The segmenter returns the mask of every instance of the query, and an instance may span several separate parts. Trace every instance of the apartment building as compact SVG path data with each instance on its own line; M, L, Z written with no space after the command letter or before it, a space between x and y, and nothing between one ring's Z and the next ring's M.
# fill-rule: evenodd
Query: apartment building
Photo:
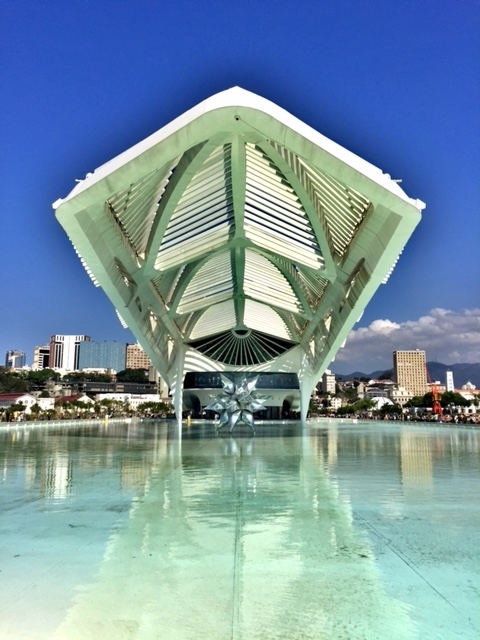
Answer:
M143 349L139 344L128 344L126 350L126 369L144 369L149 370L153 366L151 360Z
M32 370L41 370L49 368L50 345L45 345L41 346L35 346L34 349L33 359Z
M395 381L397 385L411 392L415 396L422 396L428 392L426 358L426 352L423 350L416 349L414 350L401 350L393 352L393 364Z

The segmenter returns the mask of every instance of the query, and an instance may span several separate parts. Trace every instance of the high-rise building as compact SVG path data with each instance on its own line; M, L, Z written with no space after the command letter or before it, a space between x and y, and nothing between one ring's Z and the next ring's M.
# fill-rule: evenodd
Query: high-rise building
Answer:
M9 350L6 352L5 365L6 369L19 369L25 366L26 360L25 352L17 350Z
M415 396L422 396L428 393L426 359L426 352L423 350L416 349L414 350L393 351L393 362L395 382L409 391Z
M325 395L326 393L334 395L336 391L336 384L335 375L331 371L327 369L322 376L322 391Z
M107 342L82 341L79 347L79 369L110 369L116 372L123 371L126 367L126 343Z
M126 369L144 369L149 370L152 365L150 358L139 344L128 344L126 350Z
M80 343L84 341L90 341L91 337L84 335L52 335L50 342L50 348L49 367L53 369L59 369L67 371L73 371L78 370Z
M454 383L453 372L449 370L450 371L446 371L446 391L449 392L454 392L455 388L454 387Z
M49 368L50 345L44 345L42 346L35 346L34 351L32 369L35 370L40 370L44 369Z

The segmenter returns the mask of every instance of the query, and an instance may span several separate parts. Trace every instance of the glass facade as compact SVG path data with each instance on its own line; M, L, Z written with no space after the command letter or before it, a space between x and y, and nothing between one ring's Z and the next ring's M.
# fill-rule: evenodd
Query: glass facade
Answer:
M235 372L224 372L224 375L235 382L243 378L252 379L258 375L258 381L256 385L256 389L299 389L299 383L297 374L277 372L271 373ZM184 385L184 389L222 388L220 372L188 372L185 376Z
M108 342L81 342L79 350L79 370L88 369L111 369L117 372L122 371L126 368L126 343Z
M6 369L15 369L24 367L26 364L26 357L24 351L14 350L10 350L6 352L5 365Z

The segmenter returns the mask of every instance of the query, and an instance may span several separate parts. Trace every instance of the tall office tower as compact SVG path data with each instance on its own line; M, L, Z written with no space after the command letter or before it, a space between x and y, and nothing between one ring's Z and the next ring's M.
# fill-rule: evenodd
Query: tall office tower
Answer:
M84 335L52 335L50 342L50 348L49 367L53 369L60 369L68 371L73 371L78 370L79 360L79 353L80 343L84 341L91 341L91 337Z
M26 360L25 352L17 350L9 350L6 352L5 365L6 369L19 369L25 366Z
M416 349L417 350L394 351L393 356L394 375L397 385L405 388L416 396L422 396L428 393L426 359L426 352L422 350Z
M126 350L126 369L145 369L149 370L152 365L151 360L139 344L128 344Z
M116 372L123 371L126 367L126 343L84 341L80 343L79 352L79 369L110 369Z
M446 371L446 391L449 392L454 392L454 385L453 372L451 371Z
M45 345L43 346L35 346L34 351L32 369L35 370L40 370L48 368L49 366L50 345Z
M336 388L335 374L333 374L328 368L324 373L322 377L322 392L324 393L335 394Z

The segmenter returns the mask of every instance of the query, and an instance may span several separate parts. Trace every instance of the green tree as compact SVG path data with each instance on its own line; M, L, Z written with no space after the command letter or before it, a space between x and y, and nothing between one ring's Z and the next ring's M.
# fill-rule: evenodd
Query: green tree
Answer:
M61 376L58 372L51 369L39 369L35 371L27 371L27 380L33 384L37 384L39 385L44 384L52 380L60 380Z
M24 412L26 408L26 405L20 402L19 403L15 403L11 405L7 409L7 414L11 415L15 415Z
M28 391L28 384L24 377L16 372L5 368L6 367L0 367L0 393L15 393L17 392L22 393Z
M132 382L143 383L148 382L148 369L128 369L118 372L116 377L118 382Z
M321 405L321 403L318 399L314 398L310 398L309 404L309 408L308 412L310 415L314 415L319 413Z
M444 409L451 405L458 406L467 406L471 403L460 394L455 392L444 392L441 397L441 404Z
M357 412L371 411L376 406L374 401L368 398L363 398L365 399L360 400L353 405L354 411Z
M31 407L30 412L33 419L38 419L39 416L42 412L42 410L39 404L37 403Z
M345 398L349 404L354 404L358 399L358 384L340 389L337 384L337 390L336 394L340 397Z
M415 396L405 404L406 409L407 408L414 408L412 407L418 408L425 407L425 401L424 396Z
M103 399L98 402L99 410L103 415L112 417L121 416L128 412L129 408L128 403L119 400L107 399Z
M339 416L351 415L355 413L355 407L352 405L344 405L340 407L336 410L336 415Z
M402 415L403 411L401 405L397 404L384 404L378 409L376 413L383 419L386 415L394 415L398 416Z
M171 404L160 402L148 401L138 405L137 412L144 414L149 414L165 416L170 414L174 410Z

